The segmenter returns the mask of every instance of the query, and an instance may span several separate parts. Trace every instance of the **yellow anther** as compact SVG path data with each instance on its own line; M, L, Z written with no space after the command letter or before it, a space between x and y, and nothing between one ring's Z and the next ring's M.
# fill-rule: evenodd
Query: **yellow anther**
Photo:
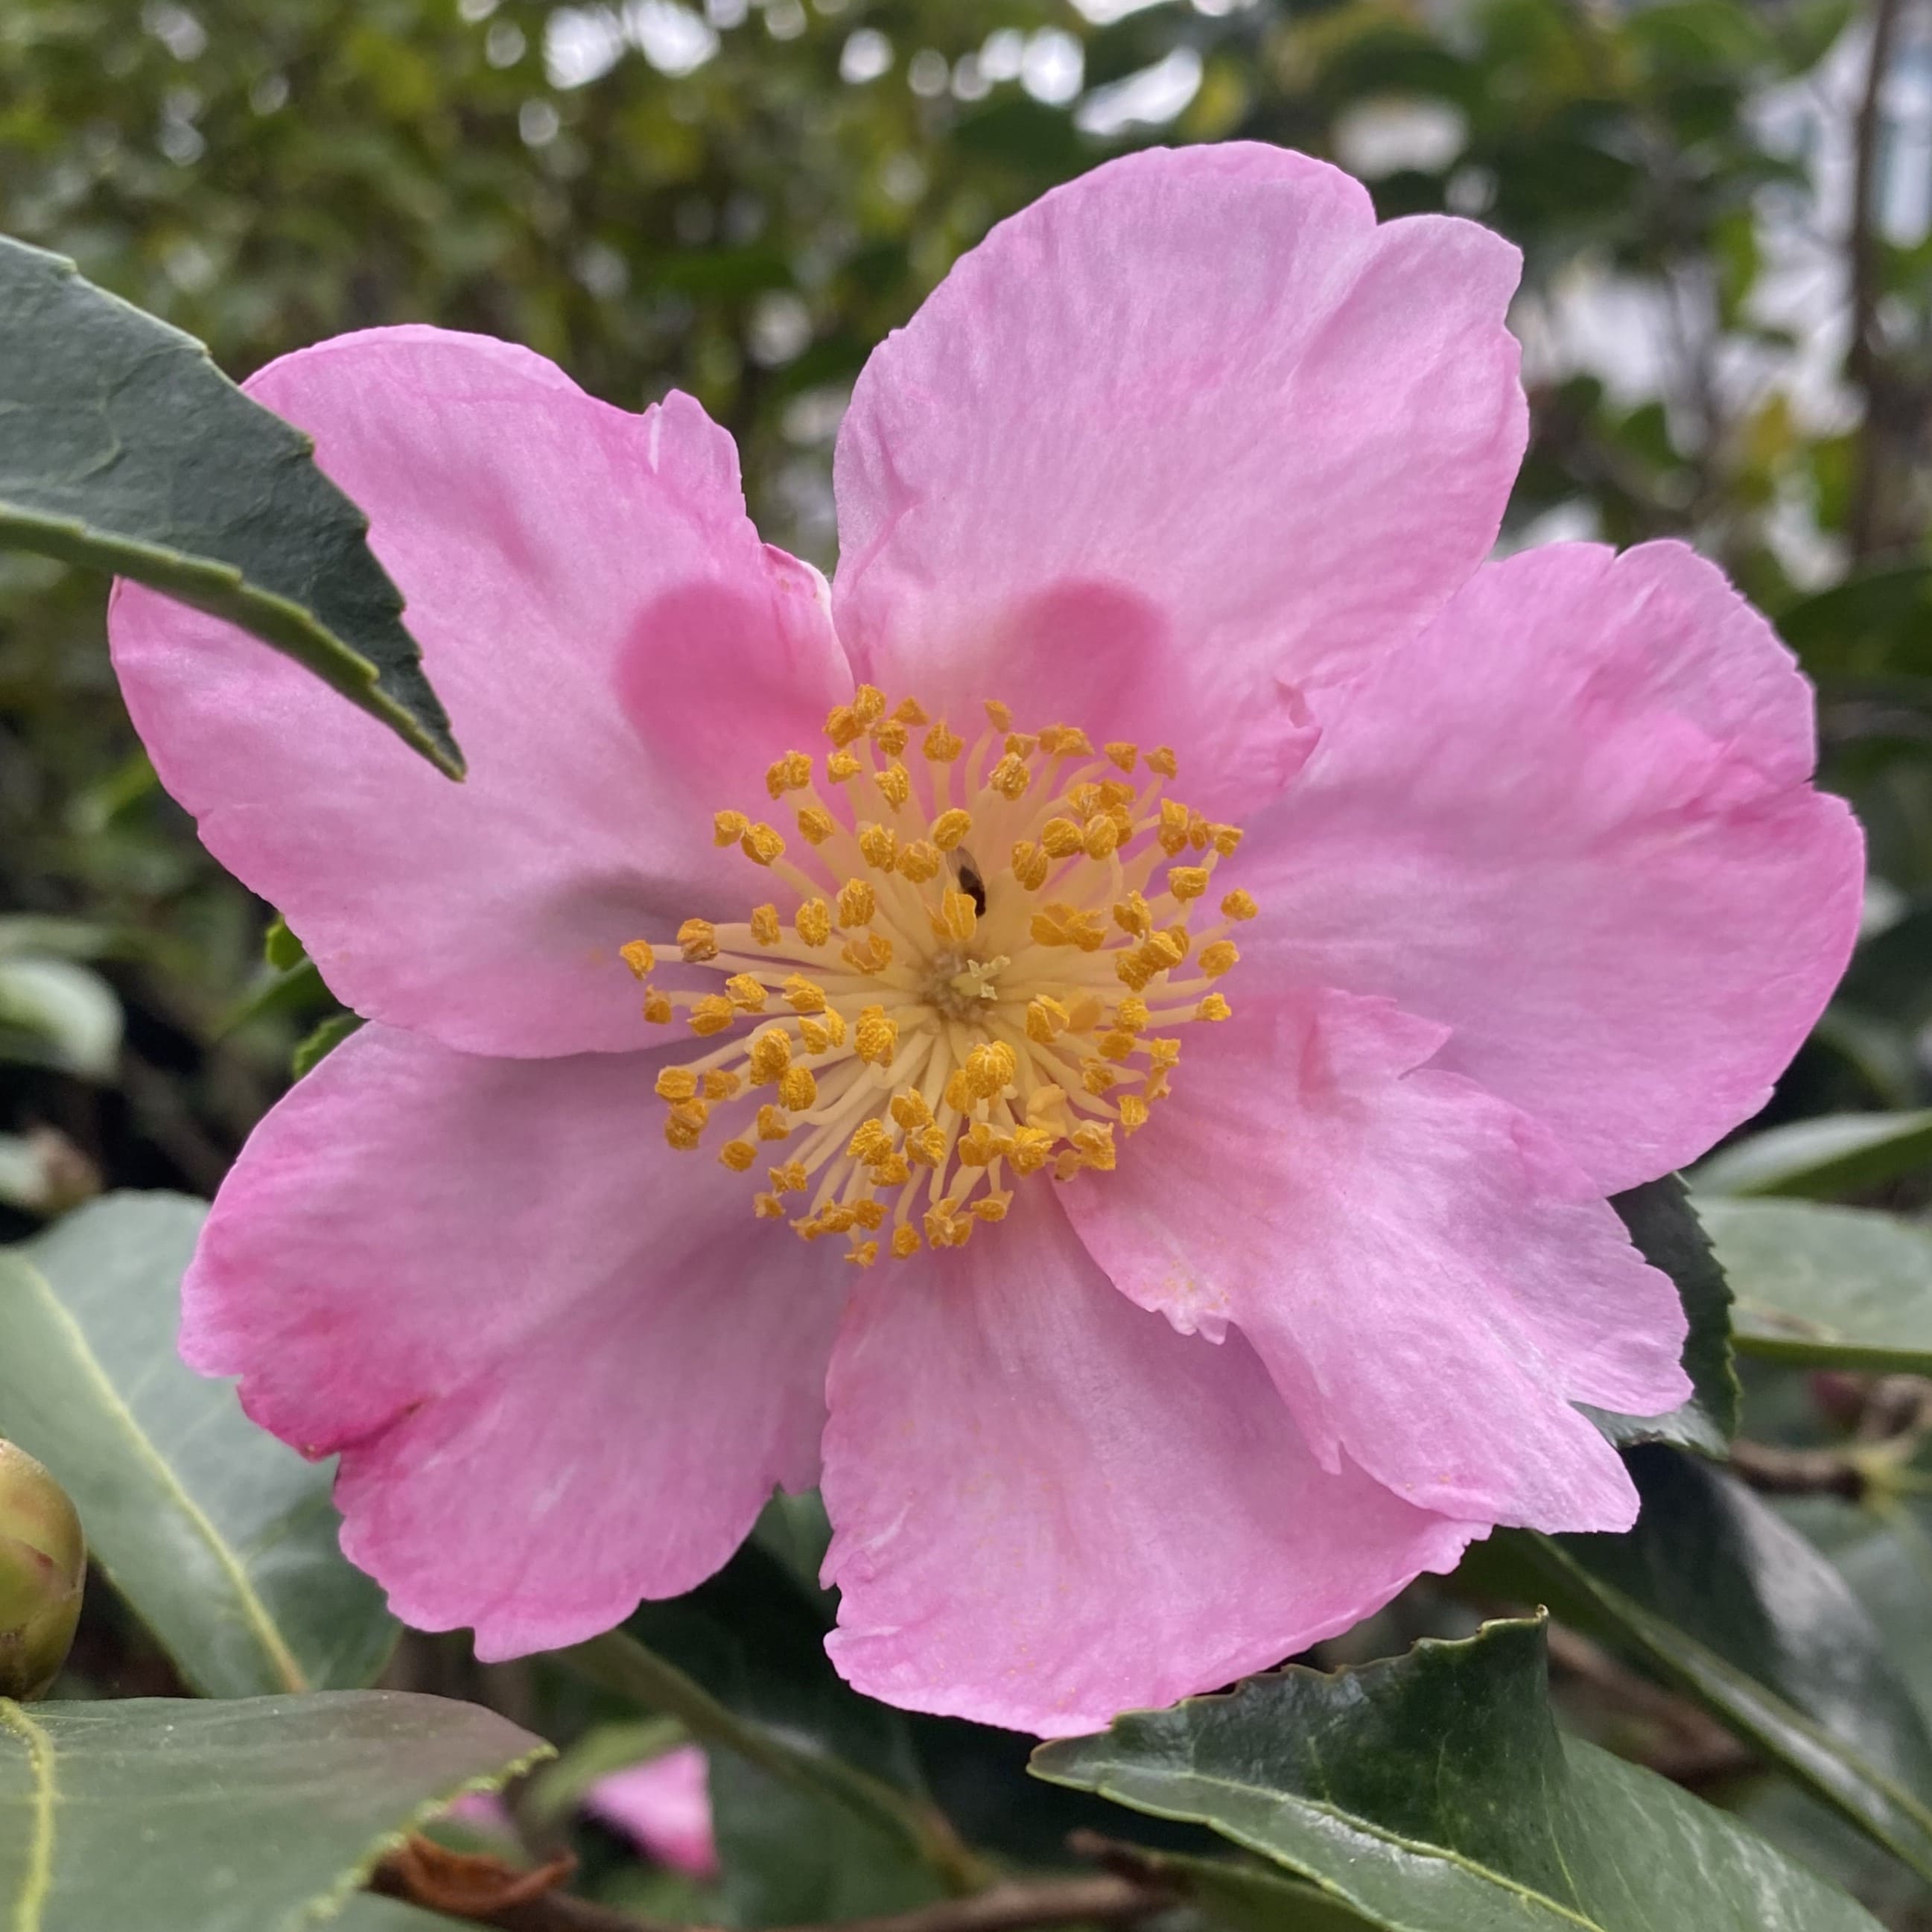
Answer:
M908 1133L904 1150L909 1160L924 1166L936 1168L946 1156L948 1144L945 1132L934 1123Z
M1125 741L1109 741L1103 747L1106 755L1122 772L1130 772L1134 770L1139 755L1137 745Z
M1012 726L1012 714L1009 706L999 700L985 700L984 708L989 719L995 728L1003 733L1010 730Z
M1110 816L1100 815L1090 820L1085 829L1084 844L1087 855L1095 860L1105 860L1115 850L1120 842L1120 830L1116 821Z
M793 750L769 766L765 779L769 795L776 801L788 791L803 789L812 783L813 766L812 757L803 752Z
M874 1117L864 1120L850 1136L844 1150L847 1158L868 1163L884 1158L893 1150L890 1133L880 1118Z
M754 941L764 946L776 946L780 944L783 934L776 904L767 903L754 908L751 914L748 923Z
M828 1009L819 1018L802 1017L800 1023L801 1042L806 1052L820 1054L842 1045L846 1034L846 1024L836 1010Z
M762 1028L752 1036L747 1050L749 1076L754 1086L770 1085L778 1080L791 1064L791 1041L790 1035L780 1027L772 1026Z
M646 986L642 1009L643 1016L648 1023L667 1024L672 1019L674 1011L672 1003L668 995L654 988Z
M760 1192L754 1197L753 1206L754 1216L758 1218L768 1220L783 1220L786 1215L784 1204L775 1193Z
M768 1173L774 1192L781 1194L789 1192L803 1192L808 1185L808 1178L802 1162L793 1161L768 1169Z
M729 1000L720 995L704 995L694 1002L687 1022L692 1031L700 1036L708 1036L727 1030L739 1016Z
M920 1090L910 1088L894 1096L889 1108L894 1120L908 1133L931 1124L932 1118L931 1109Z
M1056 1084L1048 1084L1035 1088L1027 1100L1026 1110L1028 1124L1047 1132L1051 1139L1065 1130L1066 1096L1064 1090Z
M1103 1172L1112 1171L1115 1165L1116 1154L1111 1123L1088 1122L1076 1128L1070 1138L1072 1148L1081 1156L1084 1166Z
M620 955L638 980L644 980L655 966L656 958L655 950L648 942L639 940L626 943L620 948Z
M868 1230L874 1230L882 1225L884 1216L884 1206L875 1200L862 1199L855 1203L851 1210L853 1216L857 1225Z
M1146 761L1149 767L1160 776L1171 780L1178 776L1178 760L1172 748L1164 746L1157 747L1145 754Z
M1130 1134L1145 1124L1149 1116L1150 1109L1146 1101L1138 1095L1125 1095L1118 1102L1121 1126L1125 1132Z
M755 1124L758 1137L760 1142L780 1142L788 1138L793 1129L784 1118L783 1110L776 1105L767 1103L760 1106L758 1111Z
M1165 928L1165 935L1176 950L1177 962L1186 958L1192 945L1192 937L1185 923L1178 922Z
M698 1076L689 1069L674 1066L661 1070L656 1077L653 1088L658 1097L674 1104L691 1100L698 1094L699 1089Z
M1049 1044L1067 1028L1070 1018L1066 1007L1052 996L1037 995L1028 1004L1025 1030L1029 1038L1040 1044Z
M677 940L683 958L687 963L702 963L716 957L718 951L715 926L710 922L698 917L685 920L678 929Z
M1137 1032L1144 1028L1149 1021L1149 1010L1145 1002L1137 998L1124 998L1118 1001L1114 1022L1118 1029L1130 1032Z
M703 1084L704 1097L709 1102L717 1102L732 1098L740 1091L742 1085L742 1078L736 1072L722 1069L710 1069L704 1073Z
M1103 1059L1117 1063L1124 1062L1138 1049L1138 1042L1136 1035L1130 1030L1116 1030L1105 1035L1100 1042L1097 1050Z
M1064 724L1050 728L1040 734L1042 747L1058 757L1091 757L1094 750L1087 734L1078 728Z
M1096 1096L1106 1094L1118 1082L1119 1076L1112 1067L1100 1061L1088 1060L1083 1064L1082 1070L1082 1084L1086 1092Z
M823 844L837 830L837 823L831 813L820 806L809 805L800 808L794 817L800 835L814 848Z
M827 717L824 731L836 747L848 746L863 734L866 724L853 706L842 705L834 707Z
M896 1054L898 1036L897 1024L886 1016L883 1007L875 1005L862 1008L854 1028L854 1049L860 1060L881 1066L889 1066Z
M928 715L916 700L908 698L901 702L892 714L893 719L909 727L916 728L924 725L928 722Z
M1026 890L1036 890L1043 884L1051 869L1052 859L1044 848L1031 842L1022 840L1016 843L1012 851L1011 866L1016 881Z
M938 875L944 862L938 846L929 840L920 839L910 842L900 848L896 866L900 875L916 884L926 883Z
M910 1164L902 1154L894 1151L872 1165L868 1170L868 1178L874 1186L884 1188L903 1186L912 1178Z
M841 947L840 958L853 971L871 976L883 972L891 962L893 955L892 944L884 935L869 931Z
M869 824L861 826L857 840L862 855L868 864L881 872L892 871L897 855L897 838L890 829L881 825Z
M1238 950L1230 940L1221 940L1212 943L1203 949L1198 963L1202 971L1209 977L1219 977L1231 970L1240 958Z
M788 1109L794 1112L804 1112L815 1105L818 1096L817 1079L809 1069L801 1066L792 1066L781 1077L777 1085L780 1102Z
M826 1007L826 996L822 987L803 975L794 974L787 976L781 989L783 998L794 1012L802 1015L824 1013Z
M1099 808L1102 802L1102 787L1093 782L1084 782L1070 787L1065 795L1067 802L1075 812L1083 819Z
M942 853L957 848L973 828L970 814L963 809L952 808L943 812L934 820L931 828L932 842Z
M1185 849L1188 842L1189 808L1170 798L1160 801L1157 837L1162 850L1172 857Z
M758 1158L756 1144L748 1141L734 1139L721 1148L718 1158L722 1164L734 1172L742 1173L748 1172Z
M667 1143L676 1150L688 1151L698 1148L708 1115L708 1106L702 1100L690 1099L674 1106L665 1120L664 1131Z
M1049 1130L1030 1123L1015 1128L1009 1137L1006 1156L1015 1174L1023 1176L1038 1172L1051 1157L1055 1137Z
M878 788L894 811L897 811L906 805L911 794L910 776L905 766L896 760L874 778Z
M887 701L883 692L877 686L869 684L861 684L855 693L851 708L862 724L868 728L876 724L886 715Z
M714 814L714 844L722 848L736 842L749 828L752 822L746 814L734 810L722 810Z
M1151 1066L1156 1070L1172 1068L1177 1064L1180 1056L1181 1042L1178 1039L1157 1038L1148 1042L1148 1050Z
M1226 998L1218 992L1210 993L1202 998L1196 1008L1194 1016L1196 1019L1208 1022L1224 1021L1231 1017L1232 1010Z
M934 763L950 763L958 758L965 748L964 739L951 731L943 721L932 727L922 742L924 757Z
M1256 902L1246 890L1238 889L1229 892L1221 900L1220 909L1223 916L1232 920L1243 921L1251 920L1257 916L1258 909Z
M879 1257L880 1244L876 1240L869 1240L857 1244L848 1252L847 1259L861 1268L870 1268L876 1263Z
M1229 824L1218 822L1208 824L1208 829L1210 841L1218 855L1224 857L1230 856L1238 848L1244 836L1242 828Z
M917 1232L908 1224L902 1224L895 1229L890 1240L891 1252L896 1258L905 1258L918 1251L922 1245L921 1238Z
M1055 859L1070 857L1083 849L1084 835L1082 826L1072 819L1064 817L1051 818L1041 829L1040 843L1046 852Z
M786 848L782 836L770 824L760 822L752 824L743 834L739 843L746 855L762 866L770 866L782 856Z
M1175 866L1169 868L1166 874L1166 888L1176 900L1184 904L1203 896L1208 887L1210 874L1206 868L1191 866Z
M944 1103L955 1112L962 1115L970 1113L976 1099L970 1082L963 1068L956 1068L947 1080L943 1094Z
M873 886L866 880L855 879L848 880L837 894L838 923L841 928L850 928L868 925L876 912L876 900Z
M935 936L963 944L971 939L976 928L977 911L975 902L968 892L950 887L942 893L940 908L930 916Z
M981 1198L973 1203L970 1211L982 1223L996 1223L1006 1219L1011 1196L1004 1195L988 1195Z
M1124 931L1132 935L1144 935L1152 928L1152 916L1148 902L1138 890L1130 892L1126 900L1115 903L1112 908L1113 920Z
M1004 1150L1004 1138L986 1122L975 1122L961 1138L956 1150L962 1167L985 1168L1000 1156Z
M986 782L988 787L1010 800L1016 800L1024 794L1031 783L1031 775L1025 760L1016 754L1009 753L999 760L988 775Z
M1105 927L1098 913L1055 902L1049 903L1033 917L1029 928L1034 941L1048 946L1072 946L1085 952L1097 950L1106 940Z
M1196 851L1205 851L1213 840L1213 829L1202 813L1190 808L1189 816L1188 830L1190 842Z
M1003 750L1006 753L1023 758L1030 758L1038 747L1040 741L1036 735L1010 731L1004 739Z
M896 759L906 750L910 741L910 733L904 724L892 720L888 720L880 724L874 728L872 734L875 744L890 758Z
M734 1004L746 1012L762 1012L765 1008L768 998L767 989L754 976L748 973L733 975L725 981L725 992Z
M1186 958L1187 936L1184 928L1172 927L1150 934L1140 950L1154 964L1156 970L1169 970Z
M827 778L835 783L844 783L857 776L863 767L856 754L847 751L839 751L829 757L826 762Z
M964 1069L975 1096L989 1100L998 1096L1012 1084L1017 1073L1017 1058L1012 1048L1003 1042L984 1042L971 1049Z
M801 943L816 949L827 944L833 929L830 911L824 899L815 898L802 903L794 917L794 929Z

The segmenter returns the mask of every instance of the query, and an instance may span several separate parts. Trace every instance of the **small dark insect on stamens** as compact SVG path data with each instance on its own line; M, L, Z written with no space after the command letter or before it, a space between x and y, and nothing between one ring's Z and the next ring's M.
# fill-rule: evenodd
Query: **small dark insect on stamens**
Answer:
M954 862L959 886L973 900L976 915L984 916L986 909L986 890L984 880L972 856L962 848L958 851Z

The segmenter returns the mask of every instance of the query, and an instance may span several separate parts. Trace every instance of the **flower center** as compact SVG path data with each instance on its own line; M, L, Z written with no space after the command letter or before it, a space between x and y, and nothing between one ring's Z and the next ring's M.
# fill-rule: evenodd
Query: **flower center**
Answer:
M801 845L737 810L714 815L717 845L736 848L784 889L738 924L686 920L673 940L638 939L621 950L645 988L644 1017L718 1044L657 1076L670 1146L692 1151L716 1134L723 1165L746 1174L764 1162L770 1186L752 1197L758 1216L789 1222L804 1239L843 1234L857 1264L966 1243L976 1224L1005 1218L1014 1181L1048 1169L1058 1180L1115 1166L1116 1134L1136 1132L1166 1093L1183 1044L1172 1029L1229 1016L1216 982L1238 961L1229 926L1256 916L1255 902L1238 889L1219 899L1219 919L1194 932L1216 866L1240 842L1238 828L1209 821L1167 794L1178 770L1172 752L1111 742L1098 752L1076 727L1018 732L1004 704L986 704L991 727L973 746L911 700L894 709L869 685L828 718L823 782L811 754L788 752L766 775L772 801L789 801ZM663 990L650 982L661 952L720 976L717 991Z

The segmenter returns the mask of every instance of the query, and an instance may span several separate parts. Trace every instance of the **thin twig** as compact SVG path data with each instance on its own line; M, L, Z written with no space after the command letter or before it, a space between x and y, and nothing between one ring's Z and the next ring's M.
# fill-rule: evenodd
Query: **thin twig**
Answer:
M1780 1496L1834 1495L1854 1502L1862 1500L1868 1485L1868 1473L1858 1456L1836 1449L1792 1449L1738 1438L1730 1444L1730 1468L1748 1486L1762 1493Z
M1852 199L1846 245L1851 288L1851 338L1847 357L1849 373L1864 396L1864 417L1856 449L1857 465L1849 532L1853 556L1861 561L1882 547L1879 509L1885 486L1885 448L1892 427L1885 418L1891 402L1879 321L1882 278L1876 206L1878 147L1882 124L1882 96L1900 8L1898 0L1874 0L1870 62L1856 121Z

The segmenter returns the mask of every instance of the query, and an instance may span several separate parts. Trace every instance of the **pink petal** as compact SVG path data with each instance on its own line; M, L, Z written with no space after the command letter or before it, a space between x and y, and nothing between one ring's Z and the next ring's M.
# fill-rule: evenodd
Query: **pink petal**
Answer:
M709 1790L707 1758L702 1748L692 1744L598 1779L584 1796L585 1809L625 1834L658 1863L696 1879L714 1879L720 1870Z
M354 1035L288 1094L256 1129L218 1196L185 1286L182 1354L204 1373L242 1376L242 1400L256 1422L310 1454L344 1453L337 1487L346 1553L385 1585L397 1613L421 1628L475 1625L479 1655L497 1658L576 1641L613 1625L644 1597L692 1588L730 1556L776 1484L802 1487L815 1479L824 1372L850 1268L753 1220L746 1181L710 1159L666 1149L650 1060L634 1055L516 1062L456 1054L412 1034L371 1025Z
M1428 632L1343 695L1325 718L1324 742L1288 796L1251 829L1240 876L1262 901L1262 916L1242 937L1249 966L1294 982L1382 994L1454 1030L1436 1064L1465 1072L1551 1126L1607 1193L1686 1163L1758 1108L1825 1004L1852 945L1862 890L1861 836L1845 806L1808 788L1814 757L1811 690L1765 621L1684 546L1661 542L1618 556L1593 545L1554 545L1484 568Z
M529 1054L628 1048L638 1040L635 988L614 952L640 927L712 910L721 867L710 838L713 809L763 800L764 768L792 742L807 741L850 684L814 572L760 544L746 515L730 439L682 395L634 416L587 398L542 358L491 340L411 326L344 337L277 362L249 382L251 394L314 435L322 468L370 514L372 545L408 598L406 616L471 766L467 782L454 785L306 671L218 620L131 584L118 586L110 616L115 658L132 715L168 788L194 814L214 856L284 913L339 995L360 1011L472 1051Z
M1067 1210L1095 1260L1133 1301L1166 1312L1179 1329L1220 1336L1231 1323L1252 1344L1325 1467L1345 1455L1413 1504L1460 1518L1562 1530L1622 1530L1634 1520L1637 1500L1616 1454L1573 1402L1648 1414L1674 1406L1690 1393L1678 1361L1687 1324L1674 1287L1639 1258L1614 1212L1539 1126L1463 1078L1422 1067L1443 1034L1382 1002L1318 992L1255 1003L1244 1018L1190 1031L1173 1088L1109 1176L1082 1176L1065 1190Z
M1140 153L1102 166L1004 223L956 266L910 323L876 351L859 382L836 452L842 555L834 591L840 634L866 675L959 714L990 695L1014 704L1028 724L1058 722L1181 748L1196 803L1253 802L1293 771L1306 728L1292 691L1351 674L1420 627L1488 551L1523 448L1527 417L1504 314L1520 268L1516 250L1472 224L1427 216L1377 226L1365 190L1324 164L1255 143Z
M898 1705L1053 1736L1096 1729L1124 1708L1161 1706L1269 1664L1377 1609L1420 1570L1452 1568L1472 1529L1411 1508L1346 1462L1332 1475L1319 1470L1251 1352L1237 1338L1220 1348L1184 1336L1115 1294L1085 1256L1050 1193L1024 1186L1008 1221L962 1250L934 1256L917 1280L881 1267L864 1280L832 1361L823 1490L836 1530L824 1574L842 1591L839 1624L828 1646L840 1671L860 1690Z

